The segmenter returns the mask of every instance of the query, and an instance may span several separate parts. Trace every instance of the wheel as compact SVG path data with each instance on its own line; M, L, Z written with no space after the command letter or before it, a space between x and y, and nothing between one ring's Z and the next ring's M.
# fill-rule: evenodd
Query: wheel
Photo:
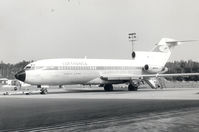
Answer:
M139 89L137 88L139 87L135 86L133 91L137 91Z
M104 87L104 91L113 91L113 87L112 84L106 84Z
M136 85L130 84L129 83L128 90L129 91L137 91L138 87Z
M48 93L47 88L41 88L40 92L41 90L40 94L47 94Z
M17 87L14 87L14 91L18 90L17 89Z
M63 88L63 85L59 85L59 88Z
M130 84L129 83L128 90L129 91L133 91L133 86Z

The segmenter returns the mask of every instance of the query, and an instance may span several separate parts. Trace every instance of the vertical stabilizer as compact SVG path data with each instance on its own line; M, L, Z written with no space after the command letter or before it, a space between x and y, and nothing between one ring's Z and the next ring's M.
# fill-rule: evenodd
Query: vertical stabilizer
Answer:
M162 38L158 44L156 44L156 46L153 50L153 52L159 52L163 54L164 56L163 63L161 63L161 65L165 65L169 58L171 54L173 48L179 45L184 42L188 42L197 41L195 40L189 40L179 41L169 38Z

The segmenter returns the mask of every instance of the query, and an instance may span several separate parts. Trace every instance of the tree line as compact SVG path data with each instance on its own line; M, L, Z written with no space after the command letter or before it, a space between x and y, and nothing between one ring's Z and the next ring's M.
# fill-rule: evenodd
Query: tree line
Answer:
M166 67L169 69L167 73L199 73L199 62L195 62L195 61L190 60L188 61L181 61L167 62ZM14 79L14 75L19 71L23 69L28 63L33 62L31 61L25 61L25 60L15 64L5 63L2 61L1 60L0 67L0 78L3 78ZM180 77L167 77L166 79L170 80L185 81L199 81L199 76L192 76L182 77L178 76Z
M190 60L186 61L181 61L167 62L166 67L169 69L167 73L199 73L199 62L191 61L193 60ZM177 76L175 77L171 77L165 78L169 80L185 81L199 81L199 76L187 76L183 77L181 76Z
M32 61L24 61L26 60L22 61L18 63L15 64L5 63L2 61L1 60L0 67L0 78L4 78L13 79L15 78L14 75L21 70L29 63Z

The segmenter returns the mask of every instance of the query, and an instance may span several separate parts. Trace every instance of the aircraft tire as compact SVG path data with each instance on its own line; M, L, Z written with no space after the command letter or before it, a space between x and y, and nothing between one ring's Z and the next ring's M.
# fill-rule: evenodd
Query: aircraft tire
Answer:
M104 87L104 91L113 91L113 87L112 84L106 84Z
M138 87L134 85L130 84L129 83L128 90L129 91L137 91L138 89Z
M17 87L14 87L14 91L17 91Z

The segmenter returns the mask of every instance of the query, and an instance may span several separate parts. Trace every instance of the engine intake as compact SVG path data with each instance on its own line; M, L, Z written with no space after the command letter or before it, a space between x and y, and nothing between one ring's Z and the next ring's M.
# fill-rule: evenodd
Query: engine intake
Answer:
M149 70L149 66L146 64L144 67L145 72L146 71Z
M168 68L166 67L162 68L162 67L153 66L149 66L147 63L145 66L144 64L143 70L148 73L164 73L168 71Z
M133 50L132 55L131 53L133 60L136 56L136 54Z

